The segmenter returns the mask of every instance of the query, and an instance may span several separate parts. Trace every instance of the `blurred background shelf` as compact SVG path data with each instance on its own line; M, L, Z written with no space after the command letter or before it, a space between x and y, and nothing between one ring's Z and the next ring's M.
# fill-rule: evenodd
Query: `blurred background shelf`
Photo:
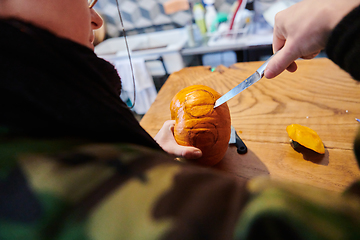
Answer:
M105 25L101 33L104 38L95 48L95 53L99 56L114 64L122 79L124 92L123 100L131 104L133 92L136 91L138 96L138 108L132 110L139 115L144 115L155 98L157 93L166 81L169 75L186 67L203 65L213 67L220 65L228 67L236 63L265 60L272 55L272 21L277 11L301 0L215 0L213 5L218 15L210 30L205 33L195 18L193 11L194 4L200 5L204 2L200 0L127 0L119 2L129 47L131 57L134 66L136 89L132 87L131 69L116 5L116 0L101 0L95 7L103 18ZM234 25L229 22L234 19ZM205 5L204 9L208 9Z

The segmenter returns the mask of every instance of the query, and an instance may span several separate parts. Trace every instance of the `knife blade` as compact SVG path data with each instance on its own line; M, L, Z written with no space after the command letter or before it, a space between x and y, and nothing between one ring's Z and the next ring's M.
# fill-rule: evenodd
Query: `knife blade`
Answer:
M214 107L215 108L221 105L235 96L250 86L258 81L264 76L264 72L266 67L271 59L275 56L275 52L270 58L265 61L265 63L260 66L252 75L242 82L225 94L218 99L216 101Z

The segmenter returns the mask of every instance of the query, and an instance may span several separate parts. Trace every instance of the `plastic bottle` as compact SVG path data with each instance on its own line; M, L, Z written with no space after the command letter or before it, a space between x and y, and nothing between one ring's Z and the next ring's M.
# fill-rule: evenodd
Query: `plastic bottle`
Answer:
M210 31L211 33L211 27L214 21L216 20L217 16L217 12L214 5L215 1L216 0L203 0L203 3L204 1L206 11L205 16L205 21L208 34Z
M206 28L205 19L205 10L202 4L203 3L195 3L193 7L193 13L195 21L202 35L205 35L207 30Z
M196 45L194 37L192 22L188 22L186 25L186 28L188 36L188 42L187 42L189 47L194 47Z

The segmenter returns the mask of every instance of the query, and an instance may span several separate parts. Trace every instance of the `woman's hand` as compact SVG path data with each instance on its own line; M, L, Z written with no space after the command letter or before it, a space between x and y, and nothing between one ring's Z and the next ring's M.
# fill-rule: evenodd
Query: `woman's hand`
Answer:
M304 0L278 13L275 18L275 23L273 37L273 50L276 52L281 49L273 58L269 63L265 71L265 78L273 78L282 72L286 69L291 72L297 71L297 67L295 60L299 58L308 59L314 58L320 51L324 49L331 32L344 16L360 4L360 0L348 0L344 1L334 0Z
M201 157L202 153L200 149L194 147L188 146L184 146L178 145L176 141L175 140L173 133L174 130L175 120L169 120L165 122L163 126L157 134L154 139L163 149L165 151L171 154L188 159L196 159Z

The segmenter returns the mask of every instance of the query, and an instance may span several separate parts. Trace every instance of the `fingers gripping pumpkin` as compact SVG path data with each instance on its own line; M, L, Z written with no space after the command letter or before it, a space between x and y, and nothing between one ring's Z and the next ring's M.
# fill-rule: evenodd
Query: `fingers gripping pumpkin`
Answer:
M229 109L226 103L214 109L215 102L221 95L211 88L203 85L194 85L183 89L175 95L171 102L170 108L171 112L171 118L175 120L174 133L174 137L178 144L186 146L193 146L199 148L203 154L201 158L194 161L200 164L210 166L217 164L224 156L227 150L229 142L231 130L231 121Z

